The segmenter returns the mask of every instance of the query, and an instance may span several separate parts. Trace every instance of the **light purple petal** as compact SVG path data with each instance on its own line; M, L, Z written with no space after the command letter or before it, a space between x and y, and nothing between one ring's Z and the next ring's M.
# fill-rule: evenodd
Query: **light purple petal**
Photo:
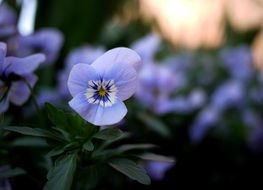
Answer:
M121 101L123 101L129 98L135 93L137 85L137 73L135 69L131 66L130 65L120 64L117 62L111 65L113 66L103 75L103 77L106 80L114 80L115 84L117 88L117 98Z
M117 63L115 62L127 65L130 65L135 68L134 69L138 71L139 68L141 63L141 59L139 55L134 51L128 48L120 47L119 48L115 48L110 50L105 53L100 57L93 62L92 65L98 72L99 73L103 73L107 72L108 68L110 68L112 64Z
M146 167L146 169L150 176L155 180L162 180L165 176L166 172L174 166L174 163L159 161L148 161Z
M134 49L141 57L144 62L146 62L150 61L154 59L154 55L155 55L157 51L160 46L160 38L155 34L150 34L140 39L133 44L132 45L132 49Z
M16 14L14 10L5 3L2 3L0 7L0 25L2 26L11 25L15 25L16 23Z
M97 104L92 104L88 103L88 102L84 94L85 93L80 93L72 99L69 103L72 109L73 109L82 117L89 122L95 125L99 126L110 125L118 123L125 116L127 112L127 109L123 102L121 102L117 100L116 103L109 107L103 107Z
M40 64L41 63L45 60L45 56L42 54L36 54L22 58L10 57L5 58L4 67L6 74L13 73L20 75L28 74L33 72L33 71L37 69Z
M197 109L204 105L207 98L204 90L200 89L194 89L190 94L188 98L189 103L191 108L193 109Z
M18 82L13 82L9 91L9 95L10 101L11 102L16 105L19 106L20 106L26 102L30 96L31 93L29 88L25 81L16 81ZM32 88L34 86L37 80L37 77L34 75L29 75L25 77L25 78Z
M185 97L179 96L174 99L168 99L168 98L161 101L156 101L155 108L154 106L154 111L159 114L165 114L171 112L173 112L181 114L186 114L192 111L192 109L189 105L189 103Z
M60 94L58 94L56 90L46 89L42 89L39 93L37 97L37 102L39 106L40 107L44 107L45 103L48 102L53 104L54 105L59 105L61 102L61 98Z
M5 38L15 34L16 31L16 27L14 26L4 26L6 27L1 27L0 30L0 36L1 38Z
M1 73L4 61L6 55L7 47L5 43L0 42L0 73Z
M66 82L64 81L67 81L69 77L69 72L64 71L60 71L62 72L59 72L57 76L58 86L57 86L59 94L62 96L68 98L66 97L70 97L70 95L68 87Z
M198 143L203 139L210 128L214 127L216 124L220 119L220 112L218 112L218 110L213 107L207 107L199 113L194 122L191 128L190 127L189 135L191 139L194 143Z
M245 92L243 84L239 81L231 80L220 85L215 91L212 96L212 103L217 109L222 110L226 109L232 106L238 106L242 105L243 102L244 104L244 92Z
M69 75L68 84L67 82L69 90L72 96L74 96L86 90L88 86L88 82L91 80L99 80L99 77L95 69L91 66L87 64L76 64L72 69Z
M28 38L28 44L31 44L33 50L34 47L39 47L41 48L41 52L45 54L47 59L46 58L46 62L50 63L54 62L57 58L59 51L60 50L64 40L63 38L63 34L59 31L55 29L50 28L46 28L38 31L33 35Z
M10 50L12 56L20 57L24 57L30 55L34 53L41 53L45 54L46 58L45 63L53 63L57 58L59 52L61 48L63 41L63 36L61 32L55 29L50 28L46 28L38 31L31 35L25 36L15 36L8 40L8 44L11 44L12 47L16 47Z
M75 64L82 63L90 64L94 61L105 52L104 48L100 47L84 46L81 47L76 49L75 49L67 56L66 61L66 70L70 70Z

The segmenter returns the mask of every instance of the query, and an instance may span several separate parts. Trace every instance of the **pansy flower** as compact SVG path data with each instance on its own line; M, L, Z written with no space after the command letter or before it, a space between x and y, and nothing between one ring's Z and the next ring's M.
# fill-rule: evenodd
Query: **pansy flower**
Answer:
M45 54L46 58L46 63L53 63L57 58L63 42L63 37L62 33L55 29L50 28L47 28L37 31L31 35L25 36L17 36L12 38L8 41L9 49L8 53L11 55L21 57L30 55L34 53L41 53Z
M30 95L30 89L36 84L37 78L32 72L37 69L40 63L45 60L45 56L42 54L36 54L22 58L12 57L6 57L6 50L7 48L5 43L0 43L0 113L7 111L9 105L9 101L15 105L20 106L25 103L28 99Z
M219 54L219 56L222 61L222 65L233 78L239 80L244 81L248 81L253 75L253 63L252 52L250 48L244 45L236 48L227 48L222 50Z
M10 36L11 35L15 34L17 30L16 29L16 15L14 11L5 3L2 3L0 6L0 38L5 38Z
M142 104L148 108L150 108L156 113L160 112L158 110L161 102L165 102L169 99L170 99L172 94L179 86L180 80L166 65L151 63L152 64L147 64L143 66L139 73L139 82L138 87L136 93L136 97Z
M73 66L79 63L91 64L94 61L105 52L104 48L102 47L95 47L86 45L79 48L73 50L67 57L65 63L65 67L58 75L58 86L59 94L65 98L68 98L70 95L66 84L65 83L69 76L69 74Z
M76 64L71 70L68 81L68 87L70 92L73 97L69 104L76 112L86 120L91 123L98 126L111 125L119 122L127 113L127 109L123 101L131 97L135 92L137 84L137 71L141 61L139 55L133 50L126 48L116 48L111 50L110 50L94 61L91 65L87 64Z

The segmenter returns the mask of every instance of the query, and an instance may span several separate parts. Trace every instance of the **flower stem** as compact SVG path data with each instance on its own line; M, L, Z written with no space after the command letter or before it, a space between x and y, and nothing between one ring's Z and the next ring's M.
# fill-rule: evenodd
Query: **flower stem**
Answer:
M45 128L45 119L43 118L43 114L37 102L35 94L32 87L31 86L27 80L23 78L24 83L25 82L29 89L31 93L31 99L34 106L36 110L39 121L39 122L43 128L44 126Z

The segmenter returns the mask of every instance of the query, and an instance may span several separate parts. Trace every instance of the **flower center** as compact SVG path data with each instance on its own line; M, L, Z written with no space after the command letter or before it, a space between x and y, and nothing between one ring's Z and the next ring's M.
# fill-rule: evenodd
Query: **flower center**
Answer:
M87 99L88 102L92 104L99 104L100 106L107 107L112 106L116 101L116 97L117 89L113 80L107 80L100 79L102 80L94 81L92 80L88 82L89 85L86 91L85 95Z
M102 97L106 95L106 90L102 87L100 88L98 93L100 94L98 95Z

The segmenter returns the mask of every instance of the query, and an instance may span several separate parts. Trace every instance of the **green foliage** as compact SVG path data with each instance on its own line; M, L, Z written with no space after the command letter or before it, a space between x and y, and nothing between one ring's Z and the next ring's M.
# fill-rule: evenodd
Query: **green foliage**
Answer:
M121 146L117 149L123 152L133 150L140 150L140 149L142 150L155 148L158 146L151 144L126 144Z
M150 153L143 153L145 154L137 155L138 156L142 159L147 160L159 161L168 162L172 162L172 163L176 161L173 159L174 158L168 157L161 155Z
M2 172L1 170L0 177L1 178L7 178L15 176L24 174L26 173L25 170L24 170L20 168L16 168L12 169L8 167L4 170Z
M65 133L63 135L68 138L68 134L67 136L68 133L71 139L71 140L77 137L78 138L84 138L86 139L91 138L92 135L98 131L98 128L89 124L82 119L79 115L75 115L67 113L66 113L62 110L58 109L52 105L48 103L47 102L46 107L46 108L48 115L49 118L56 127L61 133Z
M168 126L167 126L161 121L157 118L152 116L149 114L141 112L141 113L138 114L138 118L148 127L162 136L168 138L172 135L171 134L169 130Z
M63 140L59 134L50 132L50 131L44 129L38 128L23 127L21 126L18 127L14 126L11 126L7 127L3 127L3 129L14 132L20 133L24 135L35 136L40 137L44 137L63 142Z
M90 141L86 141L88 142L84 143L83 148L88 151L93 151L94 150L94 146L92 142Z
M49 170L47 177L48 180L44 188L46 190L51 190L55 189L66 190L77 187L81 189L90 189L95 188L97 183L103 176L103 168L108 168L108 165L132 179L144 184L150 184L150 179L143 167L136 163L142 159L151 160L171 161L171 159L158 155L146 153L144 150L156 148L154 144L124 144L120 142L115 143L131 136L130 134L122 131L115 127L110 127L100 130L99 127L93 126L84 121L80 116L67 113L62 110L57 108L50 104L46 104L46 111L53 126L44 128L39 128L21 127L17 126L13 127L4 127L4 129L10 132L16 132L25 135L34 136L32 137L21 137L15 140L13 145L22 143L25 146L31 146L36 142L36 146L48 148L49 150L46 155L46 159L50 160L53 166ZM157 122L152 120L150 116L145 117L148 122L164 127ZM73 182L74 177L84 182L80 184ZM167 135L169 132L162 129L162 133ZM85 175L85 180L82 176Z
M66 190L70 190L73 181L74 175L77 165L77 155L76 153L72 153L64 156L60 158L55 162L55 166L49 171L47 176L48 180L44 188L44 190L59 190L57 189Z
M105 175L105 171L103 165L95 164L96 165L91 165L85 168L80 168L78 176L78 179L83 183L77 183L77 188L75 189L83 189L87 190L94 189L96 188L97 184L102 177L103 176Z
M143 167L130 160L122 158L118 158L114 159L113 158L110 162L109 160L109 165L120 172L132 179L137 181L143 184L148 185L152 182L151 181L149 177Z
M117 139L121 137L123 133L120 129L116 128L107 128L105 129L100 131L94 135L94 137L99 139L112 141Z

